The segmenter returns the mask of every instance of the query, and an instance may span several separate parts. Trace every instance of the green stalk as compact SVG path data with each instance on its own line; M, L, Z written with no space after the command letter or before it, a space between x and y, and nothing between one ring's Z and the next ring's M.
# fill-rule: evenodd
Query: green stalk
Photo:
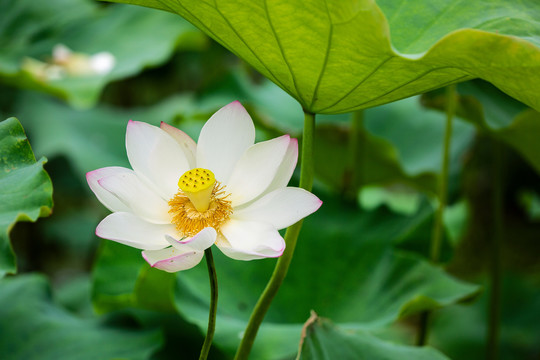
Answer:
M486 358L490 360L497 360L499 357L498 349L500 326L500 312L501 302L500 298L501 290L501 250L503 234L503 218L502 214L503 208L503 178L502 165L503 159L502 146L496 139L492 139L494 151L493 168L494 185L493 194L493 242L490 253L490 280L491 284L489 304L489 314L487 334L487 345Z
M431 316L431 312L429 311L424 311L420 313L418 329L416 344L418 346L424 346L427 344L428 334L429 324Z
M450 145L452 134L452 124L456 109L457 104L456 85L452 84L446 88L445 97L446 95L446 121L442 160L442 166L440 175L438 181L438 195L439 203L435 214L435 218L430 247L430 259L432 263L437 264L440 259L440 252L443 236L444 225L443 220L444 211L447 204L447 195L449 168ZM417 338L416 346L423 346L427 343L429 332L429 322L431 314L429 310L420 314L420 320Z
M452 124L455 113L457 100L455 92L456 88L455 84L447 87L446 92L447 105L446 110L446 122L441 172L439 180L438 192L439 204L435 216L435 220L432 237L430 252L430 258L433 263L438 263L440 258L440 252L443 235L443 217L445 208L447 204L447 195L449 167L450 144L452 133Z
M286 248L283 254L278 260L273 273L266 287L260 297L252 313L241 342L238 348L235 356L235 360L243 360L247 359L249 355L259 328L273 300L285 278L293 256L297 241L303 221L301 220L288 228L285 235ZM301 164L300 187L309 191L312 187L314 175L313 148L313 142L315 123L315 115L304 110L305 117L302 143Z
M208 327L204 343L203 344L200 355L199 360L206 360L208 356L212 343L213 337L215 332L216 316L217 310L218 292L217 277L212 253L211 248L205 249L205 256L210 280L211 298L209 313Z

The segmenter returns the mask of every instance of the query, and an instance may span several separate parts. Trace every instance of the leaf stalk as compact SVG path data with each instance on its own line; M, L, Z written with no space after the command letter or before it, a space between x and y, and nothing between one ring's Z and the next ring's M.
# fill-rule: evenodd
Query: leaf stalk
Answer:
M252 348L259 328L273 300L285 278L292 260L298 237L303 221L301 220L288 228L285 235L286 248L284 252L277 262L272 275L266 287L260 297L252 313L240 344L234 359L237 360L244 360L248 358ZM309 112L304 109L304 125L302 143L301 164L300 187L308 191L312 189L314 174L313 143L315 123L315 114Z
M446 119L442 158L441 170L438 180L438 206L436 210L435 217L430 246L430 259L433 264L439 263L444 227L443 218L445 209L447 204L448 180L449 174L450 150L453 119L455 115L457 103L456 85L453 84L446 87L445 95L446 99ZM420 314L420 318L416 344L419 346L423 346L427 343L429 334L429 327L431 311L425 311Z

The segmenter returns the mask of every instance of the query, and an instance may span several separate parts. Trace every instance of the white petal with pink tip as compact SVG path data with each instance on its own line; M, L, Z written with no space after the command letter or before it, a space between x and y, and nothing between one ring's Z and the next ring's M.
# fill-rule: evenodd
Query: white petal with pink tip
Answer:
M142 252L143 258L153 267L168 272L175 272L189 269L197 265L202 259L204 252L197 251L188 248L183 251L178 250L174 247L169 247L169 248L158 250L146 250Z
M105 167L87 173L86 178L89 186L100 202L111 211L118 212L130 211L129 206L124 203L119 199L101 186L99 182L102 178L114 175L117 175L132 171L132 170L121 167Z
M109 215L99 223L96 229L96 235L102 238L111 240L140 249L149 250L157 250L168 246L169 244L165 239L165 234L176 238L178 235L173 224L156 224L150 223L131 213L123 212L116 212Z
M166 236L166 240L174 247L175 247L179 250L188 246L193 249L199 251L203 251L210 247L216 240L217 234L216 230L211 227L207 227L200 231L199 233L192 237L184 240L179 241L169 236Z
M126 134L126 147L129 160L131 165L138 176L148 181L155 191L166 200L170 199L177 192L178 188L177 183L179 178L185 171L189 170L189 164L181 147L168 133L157 127L141 122L129 121Z
M188 135L179 129L161 121L160 128L166 132L172 137L174 138L184 151L184 153L189 164L190 169L196 167L196 144L194 140Z
M226 190L231 193L231 199L233 207L241 205L254 199L266 190L275 177L287 151L291 139L287 134L278 138L255 144L248 149L236 165L227 186Z
M248 206L237 211L233 214L233 218L240 220L256 221L269 223L278 230L283 229L293 224L314 212L320 207L322 203L316 196L301 188L288 187L281 189L275 190L252 203Z
M226 184L236 163L247 149L254 143L255 137L255 129L251 118L245 109L239 102L235 101L218 110L206 123L202 129L198 140L197 151L197 167L209 169L214 173L217 181Z
M283 188L287 186L294 172L294 170L297 164L298 154L298 143L297 139L291 138L284 157L282 162L279 167L275 176L271 183L268 187L263 194L265 194L277 189Z
M168 213L169 208L167 202L141 181L134 171L130 170L124 172L111 175L103 178L98 181L99 185L104 189L108 191L119 199L122 203L126 204L133 213L150 222L161 224L170 224L171 219Z
M271 225L267 223L231 219L221 227L221 231L226 241L220 240L215 244L228 256L234 259L241 260L249 260L270 257L276 257L280 256L285 248L285 242L277 230Z

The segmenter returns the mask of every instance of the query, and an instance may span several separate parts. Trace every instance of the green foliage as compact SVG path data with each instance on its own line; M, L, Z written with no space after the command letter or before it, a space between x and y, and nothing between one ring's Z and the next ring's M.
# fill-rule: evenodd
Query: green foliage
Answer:
M175 15L134 6L101 4L88 0L52 0L42 4L29 0L0 1L0 106L0 114L19 117L37 156L50 158L47 168L55 186L55 215L35 224L20 224L11 232L16 220L34 220L51 212L51 181L43 169L44 159L36 162L21 125L13 118L0 123L0 275L16 270L10 241L15 245L20 270L39 274L0 278L0 357L38 359L88 358L171 359L196 357L206 331L209 303L209 280L204 260L196 268L173 275L148 267L138 250L110 241L100 241L92 234L98 221L108 214L85 185L85 172L106 166L128 166L124 135L129 118L157 125L162 121L175 125L196 139L205 119L228 102L239 99L255 120L258 141L288 133L301 141L303 108L318 113L315 137L315 193L325 201L321 209L305 221L289 273L261 327L251 359L292 359L300 347L299 359L447 359L433 348L412 348L418 312L434 309L430 344L456 360L483 358L490 286L480 297L478 284L488 284L485 274L492 245L493 139L502 141L504 183L502 270L516 272L502 286L501 358L538 358L538 254L540 174L539 53L538 2L423 0L413 2L381 0L303 1L116 0L164 9L183 16L202 32ZM241 263L214 250L219 288L217 331L210 359L229 359L237 347L252 310L276 263L272 259ZM449 204L444 215L446 234L443 249L444 268L426 261L441 163L446 101L445 92L428 90L476 77L484 79L461 83L450 151ZM110 74L45 80L32 74L26 66L28 58L49 63L53 46L63 43L79 54L113 53L117 63ZM203 31L259 71L262 76L217 44L208 41ZM304 322L312 309L323 317Z
M30 0L7 0L0 3L0 13L7 14L0 26L0 45L3 49L0 55L0 79L15 86L40 90L53 94L66 100L76 107L88 107L94 105L106 84L112 81L128 77L138 73L145 68L160 65L170 57L175 49L197 49L204 45L205 40L201 33L188 24L167 13L134 7L122 7L114 6L103 8L90 0L49 1L43 4ZM32 73L24 64L29 58L46 62L51 59L53 47L58 44L64 44L76 52L91 55L106 51L115 57L115 65L109 74L86 76L66 76L56 79L43 78Z
M411 217L397 216L383 210L372 212L361 212L325 198L324 205L319 211L306 220L296 249L294 261L284 285L274 301L255 343L254 356L263 359L278 359L296 351L299 338L299 328L312 309L318 313L341 323L353 323L364 328L379 328L389 324L404 315L453 303L471 295L477 291L477 287L457 281L413 255L392 251L391 245L396 239L405 236L415 228L422 213ZM223 343L223 347L234 349L242 322L246 322L273 264L245 264L231 261L224 257L216 256L216 266L219 270L219 282L222 289L230 289L220 297L216 342ZM177 304L179 311L187 318L204 328L208 297L208 287L204 267L200 267L178 277Z
M380 8L371 0L352 0L329 2L320 0L302 1L257 1L247 0L228 2L189 0L112 0L118 2L147 6L179 14L244 60L295 98L307 110L314 113L342 113L383 104L450 84L478 77L489 81L510 95L535 108L540 110L540 96L531 90L539 83L540 33L529 13L540 11L540 4L532 1L516 3L505 0L490 2L488 11L478 10L479 4L459 0L428 2L383 1ZM446 21L432 21L441 17Z
M540 173L540 144L537 140L537 135L540 131L540 113L525 106L486 83L480 82L464 83L458 88L461 95L458 108L458 114L464 119L476 125L478 129L500 140L517 151ZM432 94L424 97L424 103L428 106L441 109L445 102L444 97L439 94Z
M33 142L36 153L46 154L50 157L55 156L65 156L72 162L77 174L84 178L85 173L100 167L111 166L129 166L126 155L124 142L126 127L128 120L144 121L158 126L161 121L171 122L178 114L185 113L187 109L192 103L192 99L188 96L176 96L166 100L156 106L134 109L128 111L117 108L102 107L86 110L77 110L55 101L28 93L20 99L17 107L20 114L25 118L24 125L33 136Z
M514 273L510 272L503 277L503 290L501 296L501 300L504 305L501 311L501 338L500 343L501 359L534 359L540 352L540 325L537 320L540 315L540 292L538 292L538 280L529 276L518 276ZM453 359L477 359L485 357L485 339L487 315L486 309L489 299L489 292L484 292L474 304L462 304L442 309L434 322L433 335L433 344L449 355Z
M166 312L174 311L173 298L174 275L151 268L143 261L140 251L106 240L101 248L99 257L93 272L93 301L98 312L105 312L130 307L146 308Z
M407 346L399 345L381 340L365 332L348 332L336 327L328 320L323 318L319 318L316 314L312 314L312 316L305 325L299 354L297 360L307 359L320 360L342 359L375 360L444 360L448 358L435 350L431 348L418 348Z
M50 214L52 206L52 185L48 174L44 171L43 166L45 159L36 160L22 127L17 119L11 118L0 122L0 190L0 238L0 277L16 271L15 258L9 240L9 232L17 221L36 221L38 217L46 216Z
M514 148L540 173L540 160L538 156L540 152L540 146L537 134L540 134L540 113L531 109L529 109L524 111L514 118L512 124L507 128L496 132L496 136L498 137L507 144Z
M446 306L474 294L477 290L476 286L458 281L414 255L392 251L391 244L413 231L428 210L424 207L419 213L409 217L395 215L387 211L362 212L330 199L326 199L322 209L305 221L292 267L284 285L268 315L256 342L253 356L262 359L278 359L294 354L297 349L302 324L311 309L336 321L371 329L383 327L402 317L424 310ZM157 271L143 264L139 251L116 244L106 242L94 270L94 300L100 310L109 310L116 307L143 306L144 298L153 297L158 307L167 308L172 287L168 274L154 278L153 291L140 285L147 275ZM234 261L216 252L215 257L220 293L215 343L232 353L239 342L238 335L244 328L252 308L270 274L273 261L245 262ZM207 323L209 300L208 276L204 264L200 264L195 268L177 275L176 308L181 315L204 331Z
M0 346L2 358L7 360L26 359L31 360L76 359L114 359L120 358L136 360L148 359L151 354L161 345L161 334L157 331L143 331L131 330L119 325L107 324L104 320L84 319L76 317L54 303L51 299L49 286L43 276L37 275L27 275L14 278L0 279L0 329L7 329L0 338Z
M358 145L352 148L354 132L353 128L331 124L321 124L316 131L316 140L315 157L317 164L316 171L321 180L335 188L356 194L359 188L366 185L387 185L404 184L432 194L436 192L436 177L441 166L442 152L442 142L444 134L444 115L434 111L426 111L419 103L417 98L410 98L365 111L356 133ZM453 174L459 173L462 164L460 159L471 144L475 128L464 122L457 119L453 130L455 135L452 139L450 154ZM334 161L334 159L343 159L343 161ZM352 116L362 116L357 114Z

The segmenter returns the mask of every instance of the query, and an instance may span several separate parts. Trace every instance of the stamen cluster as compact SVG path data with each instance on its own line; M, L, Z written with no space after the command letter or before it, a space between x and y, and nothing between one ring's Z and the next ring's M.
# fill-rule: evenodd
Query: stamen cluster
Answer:
M210 202L207 210L202 212L198 211L185 193L181 190L168 202L169 206L169 212L172 216L172 222L183 236L190 237L194 236L199 232L206 227L212 227L218 231L221 224L230 218L233 211L231 201L227 200L229 194L226 194L223 187L217 181L212 190Z

